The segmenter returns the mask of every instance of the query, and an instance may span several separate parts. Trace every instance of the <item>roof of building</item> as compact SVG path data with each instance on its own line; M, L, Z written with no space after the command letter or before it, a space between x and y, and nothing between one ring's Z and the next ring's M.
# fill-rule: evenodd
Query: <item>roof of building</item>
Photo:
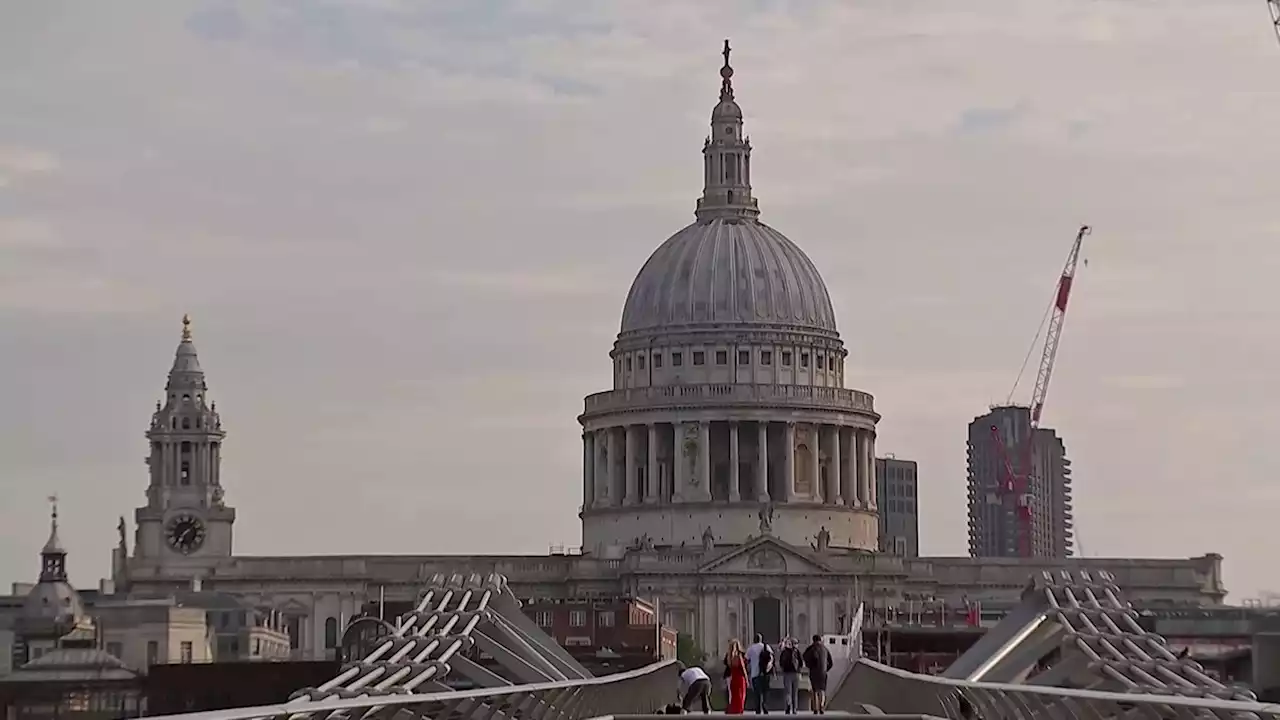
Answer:
M176 351L174 362L171 373L188 373L197 374L203 372L198 359L198 354L194 345L191 327L191 320L189 315L184 315L181 339Z
M23 682L65 682L99 680L130 680L136 678L137 674L116 657L102 650L94 648L59 648L50 651L28 662L8 675L0 677L0 682L8 683Z
M624 307L621 326L622 333L687 326L721 326L754 324L795 326L834 333L838 331L831 298L817 268L798 246L776 230L760 222L747 219L716 218L705 222L695 222L675 234L654 252L634 280Z
M29 592L24 603L22 617L25 622L44 620L54 622L63 622L72 623L84 614L83 605L78 594L70 584L63 581L36 584Z

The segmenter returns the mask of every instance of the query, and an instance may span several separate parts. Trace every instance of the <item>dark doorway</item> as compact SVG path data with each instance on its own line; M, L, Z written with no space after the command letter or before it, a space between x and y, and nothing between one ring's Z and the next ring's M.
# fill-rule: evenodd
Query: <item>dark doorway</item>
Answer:
M762 635L767 643L775 644L780 641L782 634L781 602L779 598L765 597L760 597L753 600L753 620L754 632Z

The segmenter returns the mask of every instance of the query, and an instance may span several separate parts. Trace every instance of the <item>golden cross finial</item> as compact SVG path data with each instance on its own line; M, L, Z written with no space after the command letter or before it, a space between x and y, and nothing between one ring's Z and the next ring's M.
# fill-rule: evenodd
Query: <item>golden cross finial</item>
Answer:
M58 516L58 498L57 494L53 494L46 497L51 506L51 515L52 521L56 524Z
M182 320L183 329L182 330L182 341L187 342L192 341L191 322L190 314L184 314Z

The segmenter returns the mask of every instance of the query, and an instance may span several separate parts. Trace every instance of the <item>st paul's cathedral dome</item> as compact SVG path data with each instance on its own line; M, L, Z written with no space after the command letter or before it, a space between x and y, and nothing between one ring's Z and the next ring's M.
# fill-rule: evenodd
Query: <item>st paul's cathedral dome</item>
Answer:
M768 533L790 544L874 550L878 543L874 473L875 412L870 394L844 387L846 350L840 337L830 296L816 266L795 243L759 220L760 211L751 186L751 147L734 91L726 41L719 98L711 113L710 132L702 147L704 192L697 202L694 222L669 238L648 259L630 287L612 353L614 389L586 397L584 405L583 550L611 555L631 547L734 546Z

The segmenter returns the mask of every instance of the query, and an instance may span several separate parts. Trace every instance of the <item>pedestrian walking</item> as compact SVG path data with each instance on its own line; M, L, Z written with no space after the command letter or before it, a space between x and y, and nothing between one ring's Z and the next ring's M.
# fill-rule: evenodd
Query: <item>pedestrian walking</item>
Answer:
M782 676L785 701L785 714L795 714L798 710L798 682L803 663L800 651L796 647L794 638L788 637L783 640L783 646L779 653L778 666Z
M729 644L724 660L724 676L726 681L728 696L728 705L726 709L726 714L743 714L745 710L746 699L749 681L749 668L741 643L736 639L732 639Z
M767 702L770 685L770 674L773 670L774 652L765 641L762 634L756 633L753 644L747 649L746 654L750 677L751 690L755 701L755 710L757 714L768 714Z
M833 666L833 661L830 653L823 643L820 635L815 634L812 638L812 642L803 653L802 659L807 670L811 686L810 709L815 714L825 714L827 682L829 673Z

